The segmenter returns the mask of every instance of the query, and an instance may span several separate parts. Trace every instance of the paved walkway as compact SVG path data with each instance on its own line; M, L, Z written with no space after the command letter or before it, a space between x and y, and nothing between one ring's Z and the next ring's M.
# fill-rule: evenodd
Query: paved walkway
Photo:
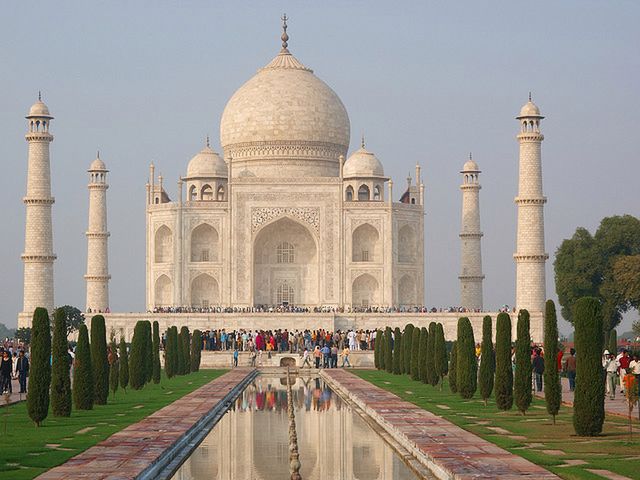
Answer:
M619 387L616 392L616 396L615 400L610 400L608 395L605 395L605 409L606 413L625 416L626 418L628 415L628 409L625 396L620 393ZM562 388L562 403L572 408L574 400L574 393L569 390L568 378L561 378ZM535 392L536 396L544 398L544 392ZM637 414L637 411L634 407L634 413Z
M192 427L197 423L227 394L253 370L245 368L237 368L221 376L202 387L154 413L145 419L126 428L69 460L65 463L46 472L37 478L43 480L77 480L81 479L102 480L132 480L161 457L166 449L170 447L176 442Z
M427 464L439 478L462 480L475 479L491 479L510 480L529 478L540 480L558 479L556 475L465 430L438 416L400 398L344 370L325 369L322 374L334 388L350 398L368 414L374 418L406 448Z
M18 393L20 389L19 382L17 379L12 379L12 387L13 393L9 395L0 395L0 407L5 407L3 406L14 404L26 400L26 394L20 394Z

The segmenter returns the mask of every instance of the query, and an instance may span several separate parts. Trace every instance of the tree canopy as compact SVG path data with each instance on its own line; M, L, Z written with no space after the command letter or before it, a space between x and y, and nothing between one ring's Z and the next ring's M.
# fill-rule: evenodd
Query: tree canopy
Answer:
M594 236L585 228L578 228L572 238L564 240L556 252L556 257L554 262L556 290L563 317L573 323L572 307L578 299L587 296L594 297L601 301L604 320L603 327L607 331L618 325L622 318L622 314L631 308L637 308L640 302L640 220L630 215L604 217Z
M58 306L56 310L63 312L65 321L67 328L67 337L73 332L79 329L79 327L85 323L85 316L78 308L68 305L63 306L59 307ZM52 331L55 327L55 325L52 325ZM55 322L55 316L53 321Z

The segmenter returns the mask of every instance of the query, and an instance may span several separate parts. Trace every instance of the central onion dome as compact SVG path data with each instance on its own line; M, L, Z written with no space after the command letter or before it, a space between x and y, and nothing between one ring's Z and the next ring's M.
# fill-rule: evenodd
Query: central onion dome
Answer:
M231 160L233 176L284 177L308 176L339 176L339 155L346 155L350 138L350 123L346 109L336 93L291 54L287 48L288 38L285 21L282 50L275 58L235 92L224 109L220 125L220 138L225 157Z

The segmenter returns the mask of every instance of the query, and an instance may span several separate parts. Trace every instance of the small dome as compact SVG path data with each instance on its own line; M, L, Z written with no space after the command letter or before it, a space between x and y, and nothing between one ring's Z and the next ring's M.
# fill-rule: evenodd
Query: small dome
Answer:
M207 146L192 158L189 163L187 169L187 178L203 177L207 178L216 177L228 178L228 171L226 163L221 159L219 155L208 146Z
M384 172L382 164L379 160L373 153L366 150L363 146L349 157L345 163L343 169L343 178L360 177L384 177Z
M90 171L107 171L106 166L102 160L98 156L91 164L89 170Z
M480 172L479 167L476 162L471 159L469 159L464 165L461 173L468 173L466 172L473 173Z
M28 116L26 118L36 117L45 118L54 118L50 114L49 110L46 104L39 99L38 101L31 106Z
M543 118L540 113L539 109L530 99L521 109L519 116L515 118L519 119L527 117L534 117Z

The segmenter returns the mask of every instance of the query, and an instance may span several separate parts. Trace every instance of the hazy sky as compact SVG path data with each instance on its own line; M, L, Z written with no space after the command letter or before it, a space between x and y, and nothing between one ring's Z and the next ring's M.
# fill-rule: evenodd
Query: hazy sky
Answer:
M640 98L639 5L637 1L436 2L342 1L301 2L127 1L61 1L53 2L4 2L0 19L0 178L1 226L0 321L13 326L22 304L22 263L26 169L25 116L40 90L54 117L51 130L56 139L51 145L54 234L56 304L72 304L84 309L85 290L87 203L87 168L98 148L109 169L110 297L113 312L144 310L145 230L145 186L149 161L154 161L172 198L176 196L176 182L208 133L219 152L219 119L231 94L280 51L280 15L289 14L290 50L338 93L349 112L352 129L351 151L358 147L361 132L396 184L397 198L416 162L422 165L425 186L426 304L433 307L459 304L460 169L470 151L480 166L485 307L513 304L515 292L514 261L518 153L516 116L530 91L545 116L543 152L547 252L551 255L547 270L547 293L555 299L552 262L556 248L581 225L593 231L604 216L629 213L640 217L638 156Z

